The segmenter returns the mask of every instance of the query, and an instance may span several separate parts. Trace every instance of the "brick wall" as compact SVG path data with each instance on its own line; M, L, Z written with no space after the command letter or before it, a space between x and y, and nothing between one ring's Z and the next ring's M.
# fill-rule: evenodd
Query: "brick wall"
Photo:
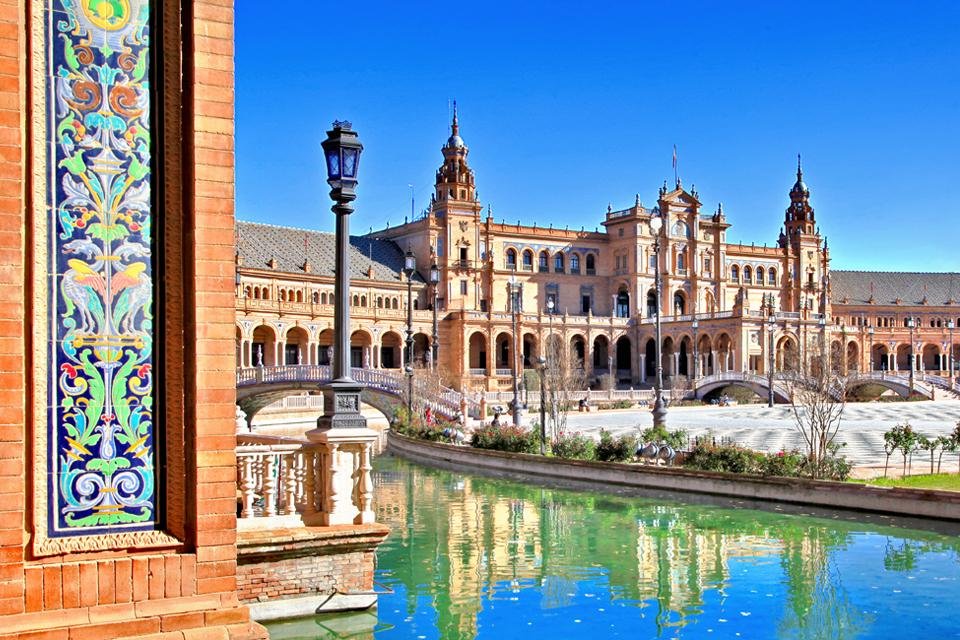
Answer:
M239 599L244 602L254 602L268 598L272 600L308 595L324 595L336 593L367 592L373 590L373 575L375 563L375 551L367 550L328 555L280 558L273 557L266 561L239 565L237 576L237 591Z
M167 357L167 529L184 544L163 550L118 549L34 558L30 554L32 444L27 434L34 429L29 387L31 318L32 291L29 212L32 168L29 162L28 51L32 51L27 7L41 4L0 0L0 389L0 593L0 639L97 639L161 635L165 638L265 638L265 630L249 621L249 613L236 596L235 451L234 424L233 193L233 6L231 0L196 0L181 7L178 1L156 2L169 31L155 41L164 47L167 85L163 97L166 130L164 175L166 244L163 290L169 299ZM185 93L179 94L181 55Z

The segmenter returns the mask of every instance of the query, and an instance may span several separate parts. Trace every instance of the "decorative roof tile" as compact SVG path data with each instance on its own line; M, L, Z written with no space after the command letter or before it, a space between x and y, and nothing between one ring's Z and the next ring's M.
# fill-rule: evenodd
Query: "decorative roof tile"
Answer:
M237 249L244 267L256 269L271 269L280 273L301 275L307 273L323 276L333 276L335 263L335 234L332 233L237 220L236 225L236 235ZM390 240L359 236L351 236L349 254L350 278L387 282L403 282L404 253L396 243ZM424 283L423 277L417 272L413 278L415 282ZM309 272L304 267L305 263L309 265Z
M960 273L924 273L852 271L830 270L831 302L835 304L861 305L865 304L888 305L898 304L939 306L960 303Z

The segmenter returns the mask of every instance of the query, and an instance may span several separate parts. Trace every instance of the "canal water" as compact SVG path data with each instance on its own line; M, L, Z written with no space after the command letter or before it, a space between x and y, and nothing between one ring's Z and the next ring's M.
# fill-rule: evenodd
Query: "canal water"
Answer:
M559 489L424 467L385 455L376 461L377 518L393 531L378 553L377 589L383 589L377 612L311 618L267 625L274 640L334 638L419 639L530 638L543 640L621 638L830 638L960 638L956 604L960 594L960 540L955 536L876 523Z

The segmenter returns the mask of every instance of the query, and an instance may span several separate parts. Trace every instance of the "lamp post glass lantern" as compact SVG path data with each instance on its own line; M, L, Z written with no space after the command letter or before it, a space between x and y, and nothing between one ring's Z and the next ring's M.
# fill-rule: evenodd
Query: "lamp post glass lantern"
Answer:
M653 247L655 259L655 302L656 306L655 321L655 350L656 362L655 399L653 411L653 424L655 428L666 428L666 417L667 411L663 398L663 383L661 321L661 299L662 291L660 267L660 253L661 249L660 236L663 226L663 219L658 216L652 216L649 222L649 228L653 238Z
M349 291L349 215L354 211L351 203L355 200L360 156L364 148L350 122L336 121L321 144L324 154L331 199L335 202L331 208L336 218L335 242L334 325L334 344L332 381L324 390L324 414L317 419L317 430L322 431L332 428L366 428L366 421L360 412L360 394L363 386L353 380L349 356L350 322Z

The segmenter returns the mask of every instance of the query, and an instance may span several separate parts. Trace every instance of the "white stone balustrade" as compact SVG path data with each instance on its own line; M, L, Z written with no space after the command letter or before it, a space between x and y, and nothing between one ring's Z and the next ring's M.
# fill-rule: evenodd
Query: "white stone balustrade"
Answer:
M347 440L336 437L320 442L254 434L237 434L237 463L238 529L249 529L338 524L365 524L374 522L372 506L371 450L375 436L343 433Z

